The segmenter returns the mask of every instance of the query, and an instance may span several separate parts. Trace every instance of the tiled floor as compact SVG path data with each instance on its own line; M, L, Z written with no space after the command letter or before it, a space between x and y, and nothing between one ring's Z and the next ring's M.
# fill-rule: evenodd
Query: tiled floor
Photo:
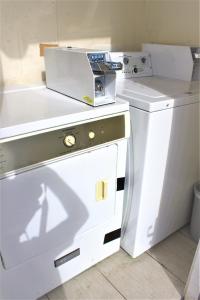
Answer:
M196 247L196 243L191 238L187 227L177 232L136 259L133 259L122 250L101 262L68 282L49 293L40 299L44 300L75 299L103 299L128 299L132 300L137 299L171 299L169 300L181 299Z

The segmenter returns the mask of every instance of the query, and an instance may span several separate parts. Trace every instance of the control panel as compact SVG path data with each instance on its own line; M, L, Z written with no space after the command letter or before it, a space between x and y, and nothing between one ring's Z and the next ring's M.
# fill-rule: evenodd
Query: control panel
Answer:
M125 137L125 115L115 116L69 127L35 135L1 143L0 144L0 177L8 172L20 169L68 154L113 141L120 139Z
M122 64L122 70L117 72L117 78L131 78L135 77L152 76L152 68L150 54L149 54L145 52L111 52L110 54L112 61L119 62Z

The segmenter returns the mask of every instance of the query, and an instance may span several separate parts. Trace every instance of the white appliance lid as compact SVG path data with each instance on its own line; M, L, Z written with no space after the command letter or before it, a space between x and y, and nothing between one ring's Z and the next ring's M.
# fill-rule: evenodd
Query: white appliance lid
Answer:
M82 121L114 114L129 110L129 102L119 99L117 99L116 103L95 107L90 106L84 103L71 98L43 87L36 87L34 88L26 88L19 90L15 90L0 92L0 139L8 138L14 136L37 131L39 130L43 130Z
M153 76L153 77L136 78L126 79L119 79L117 82L117 96L121 98L129 101L130 105L143 110L150 112L152 112L170 108L199 102L200 95L199 82L191 82L160 77Z

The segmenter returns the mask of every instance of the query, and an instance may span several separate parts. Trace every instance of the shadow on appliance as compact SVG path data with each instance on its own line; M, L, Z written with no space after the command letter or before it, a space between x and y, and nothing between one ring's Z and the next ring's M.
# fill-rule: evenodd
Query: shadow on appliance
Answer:
M2 216L2 238L4 263L6 268L11 268L33 257L60 245L64 243L66 248L70 246L73 242L74 237L86 221L88 217L88 211L76 193L50 168L47 167L40 170L34 170L32 176L27 174L22 174L18 175L14 178L10 178L3 183L2 190L5 201L3 202L2 207L3 212L5 212ZM25 178L28 175L29 179Z
M161 241L161 240L190 222L193 196L193 184L198 180L199 142L199 86L198 81L189 82L166 79L158 79L154 80L155 84L154 88L159 92L163 93L162 80L166 85L170 85L172 91L176 89L176 84L178 92L180 89L179 95L175 95L173 102L173 107L159 112L153 113L150 122L154 138L153 142L154 148L150 149L149 156L150 166L149 171L156 180L155 190L151 184L146 195L151 195L151 203L154 207L154 212L152 226L149 226L147 235L149 239L149 245L152 246ZM152 88L153 80L149 79L143 79L143 84L148 88ZM164 91L166 96L170 99L170 92ZM156 115L159 126L154 126L156 121Z
M162 164L164 168L160 180L163 182L158 191L160 202L157 206L157 216L155 213L155 220L149 228L147 235L149 239L149 243L150 247L153 246L162 241L163 237L167 238L171 233L175 232L190 222L193 199L193 184L197 181L198 177L199 143L199 103L195 103L190 105L184 105L173 109L171 124L170 134L168 138L168 146L165 153L163 152L165 159L165 163ZM180 243L175 243L170 247L167 242L163 244L163 248L159 245L150 250L151 255L157 259L168 260L171 264L172 270L177 277L182 279L183 282L186 283L195 250L195 243L190 255L186 252L188 251L187 244L183 251L183 245L180 237ZM174 278L171 276L171 281L182 296L182 289ZM173 264L174 254L180 266L178 269L173 268ZM161 249L168 251L168 255L161 255ZM152 203L156 203L156 196L150 199ZM182 249L182 255L178 255L180 254ZM186 261L183 263L183 258Z
M129 146L126 178L127 178L125 191L127 198L133 200L126 203L123 225L122 240L122 246L131 256L136 257L146 251L189 222L190 218L193 195L193 184L197 181L198 177L199 135L199 96L198 83L189 82L152 77L130 80L125 80L124 84L129 84L130 98L131 127L132 131ZM169 105L165 108L152 109L152 111L145 110L139 107L140 102L145 105L147 103L155 105L161 103ZM151 95L152 91L156 94L152 102Z
M174 109L174 112L172 117L170 135L168 138L168 147L166 150L165 161L162 176L162 184L159 189L159 193L161 201L157 209L158 212L156 220L153 227L149 231L149 237L151 237L151 243L154 245L157 241L161 240L163 235L166 236L190 222L193 196L193 184L197 181L198 175L198 165L199 145L198 138L199 118L198 114L199 106L197 102L196 104L183 106ZM159 225L164 222L165 228Z
M114 144L78 155L68 156L41 164L20 169L16 174L12 172L2 176L0 182L1 204L1 238L0 242L1 256L1 267L0 271L1 281L1 298L6 299L35 299L43 295L96 263L100 260L118 250L119 246L119 238L109 243L106 239L109 232L113 232L122 220L118 212L119 206L116 206L117 151L118 147ZM103 179L106 183L106 199L100 200L97 194L97 186Z
M76 236L81 234L88 219L89 213L84 203L74 190L67 185L65 180L58 176L57 171L45 166L31 171L12 176L3 180L1 187L2 199L6 200L1 205L1 225L2 233L1 237L2 261L5 272L8 276L3 277L3 288L7 289L8 280L12 280L9 275L9 270L12 269L11 276L12 277L18 274L17 270L21 268L30 269L25 274L29 278L26 283L25 278L15 278L12 282L12 288L11 295L15 294L15 285L21 286L21 291L24 290L24 297L26 294L26 290L31 289L31 286L22 286L28 282L41 280L41 284L47 285L53 280L54 286L60 284L61 279L57 267L61 265L65 262L69 261L80 255L80 249L75 246L75 242ZM38 263L38 257L40 257L40 269ZM37 263L34 268L34 261ZM55 268L52 274L52 268ZM16 273L13 269L16 268Z

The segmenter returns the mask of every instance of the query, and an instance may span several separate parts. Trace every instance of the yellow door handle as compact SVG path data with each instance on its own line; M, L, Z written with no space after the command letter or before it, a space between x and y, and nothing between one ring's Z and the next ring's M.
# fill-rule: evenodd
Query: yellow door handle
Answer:
M98 181L96 184L96 200L98 201L105 200L107 198L108 188L108 182L105 180L100 180L102 181Z

